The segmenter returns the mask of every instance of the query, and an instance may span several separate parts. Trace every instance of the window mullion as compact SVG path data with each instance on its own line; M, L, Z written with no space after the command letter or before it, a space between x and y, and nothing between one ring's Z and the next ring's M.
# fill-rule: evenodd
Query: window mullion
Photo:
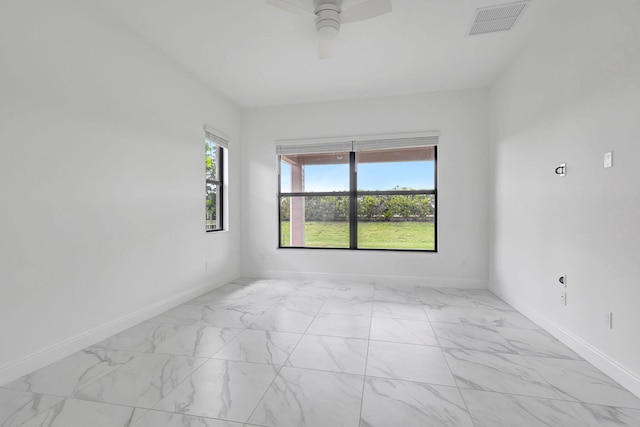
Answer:
M373 191L367 191L369 190L362 191L358 191L357 194L359 196L365 196L369 195L373 196L382 195L435 195L437 190L433 189L434 190L403 190Z
M356 152L350 152L350 192L349 199L350 203L349 216L349 227L350 245L350 249L357 249L357 179L356 156Z
M316 196L349 196L351 191L340 191L338 192L283 192L279 193L281 197L295 197Z

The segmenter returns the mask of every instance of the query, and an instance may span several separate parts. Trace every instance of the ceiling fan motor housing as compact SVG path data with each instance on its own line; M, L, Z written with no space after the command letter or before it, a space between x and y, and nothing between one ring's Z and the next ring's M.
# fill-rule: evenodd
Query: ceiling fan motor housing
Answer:
M336 37L340 29L341 21L340 15L341 11L340 2L333 3L322 1L318 1L316 5L315 13L317 17L315 22L317 31L321 38L326 39L332 39Z

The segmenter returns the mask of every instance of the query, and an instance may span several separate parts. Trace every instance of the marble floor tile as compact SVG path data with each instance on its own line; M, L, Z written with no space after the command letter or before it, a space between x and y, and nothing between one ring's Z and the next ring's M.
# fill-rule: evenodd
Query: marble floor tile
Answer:
M511 354L493 353L477 351L449 349L445 349L444 353L457 383L460 388L468 388L480 390L523 395L528 396L555 399L563 397L533 369L522 356Z
M185 325L182 330L158 345L153 352L157 353L196 357L210 357L220 350L235 337L243 331L243 329L233 328L204 326L200 325Z
M306 282L304 280L288 279L275 279L253 278L239 278L241 279L236 279L231 283L239 284L243 286L251 288L255 288L266 287L267 290L284 288L289 289L298 286Z
M6 388L67 397L110 372L140 356L140 353L117 351L92 347L83 350L25 376L5 386Z
M640 409L632 409L577 403L570 403L572 408L583 422L585 427L616 427L627 426L640 427Z
M412 320L372 317L370 340L372 340L435 346L439 345L437 338L429 322Z
M526 361L544 378L567 399L600 405L606 405L627 408L640 409L640 399L635 396L589 363L582 360L572 360L547 358L525 357Z
M150 410L137 422L131 427L243 427L243 424L234 422L218 420L211 418L205 418L192 416L183 414Z
M254 321L250 326L251 329L270 330L275 331L297 333L304 333L315 318L315 313L289 309L284 306L277 305L265 313Z
M471 309L478 308L473 301L467 298L457 295L441 294L434 291L434 295L422 295L419 297L420 301L426 308L435 309L441 309L447 307L453 307Z
M253 293L259 294L261 293L271 295L278 295L282 296L289 293L299 285L299 283L295 281L272 279L259 279L245 286Z
M481 308L496 309L506 311L516 311L515 309L494 294L490 290L472 289L465 290L460 290L460 295L469 300L472 301L477 308Z
M275 377L278 369L274 366L269 365L211 359L156 405L154 409L165 411L238 422L245 422Z
M57 404L63 401L64 397L45 395L41 394L15 390L11 390L0 388L0 426L5 427L16 427L33 418Z
M332 336L368 339L369 337L371 319L370 316L359 316L324 313L319 313L309 327L306 333L315 335Z
M179 323L194 324L210 326L237 328L246 328L258 318L267 310L262 308L254 308L249 310L238 308L211 308L207 306L184 304L151 319L150 322L165 323Z
M230 303L245 298L250 297L250 293L246 291L244 287L236 284L230 284L223 287L213 290L189 301L188 304L193 305L199 305L214 306L226 303ZM229 285L238 288L236 289L228 288Z
M429 305L433 303L440 302L453 305L454 302L460 300L465 300L466 298L459 293L460 289L441 287L420 287L413 293L422 300L424 305Z
M366 315L371 316L373 302L359 299L350 299L331 297L325 303L319 311L325 313L341 314L360 315Z
M327 288L331 289L333 290L338 284L338 283L334 281L324 280L307 280L297 286L299 288L304 287Z
M286 297L279 295L274 295L263 293L253 293L248 295L237 298L217 304L214 302L206 304L208 306L214 308L224 308L235 309L254 314L258 314L263 312L281 302Z
M445 307L450 307L485 310L515 311L512 307L496 296L487 290L469 289L435 288L420 288L417 292L420 297L423 304L428 307L434 309L439 309Z
M364 375L367 353L368 344L367 340L347 338L319 336L313 335L305 335L300 341L293 352L288 358L287 366L345 373Z
M231 282L229 283L236 284L237 284L241 286L245 286L255 282L259 280L258 278L254 278L240 277L242 278L237 278L235 279Z
M454 387L439 386L405 381L366 377L365 383L360 427L387 427L391 426L414 427L474 427L458 389Z
M157 402L165 396L207 360L205 359L147 353L114 370L75 393L74 397L81 399L145 408L151 408Z
M363 376L352 375L284 367L273 382L249 419L249 423L270 427L356 427L359 421L363 383Z
M502 310L479 308L466 308L451 306L447 306L437 309L426 307L425 310L430 321L435 322L441 322L471 324L495 327L509 327L529 329L540 329L536 324L518 312L509 310Z
M421 299L417 296L405 291L399 290L394 290L388 289L380 290L376 289L374 293L374 301L380 302L393 303L415 305L423 304L422 303Z
M209 293L216 292L231 293L236 292L242 292L246 287L249 283L241 283L238 281L234 280L234 281L218 287L209 292Z
M203 320L204 324L220 327L245 328L249 326L263 314L268 310L265 308L255 309L251 311L246 311L234 308L230 308L228 309L215 309L208 313Z
M520 354L524 356L562 358L582 360L582 358L558 340L542 329L501 328L496 328L499 334L506 339L513 348Z
M225 294L219 294L218 298L211 298L206 302L201 303L196 303L192 301L185 303L191 305L205 305L211 308L231 308L240 310L251 313L258 309L263 310L276 304L282 299L281 295L252 292L245 287L242 292L236 292Z
M640 426L640 400L486 289L463 289L324 281L238 279L88 348L0 388L0 427L337 427L428 427L432 426L515 427L595 427Z
M203 322L207 315L212 309L202 305L182 304L159 315L149 320L149 322L164 323L172 324L177 323L192 324L198 322Z
M440 348L408 344L370 341L367 362L366 375L371 376L412 381L441 385L456 386L455 381Z
M133 413L132 420L132 425L139 420L147 413L151 410L147 408L135 408Z
M432 325L441 347L452 348L514 354L517 353L514 347L509 344L509 342L498 333L496 329L488 326L475 325L452 323L432 322Z
M83 427L87 426L96 427L129 427L133 420L134 412L134 408L129 407L82 400L78 400L69 398L63 401L37 416L22 425L22 427Z
M298 296L325 299L331 296L332 292L337 285L338 284L330 282L313 281L311 282L306 282L298 286L290 292L287 296Z
M529 397L474 390L461 389L461 392L473 421L476 427L512 427L516 426L537 427L585 427L584 423L572 409L569 403L564 401Z
M400 303L375 301L373 304L373 308L372 315L375 317L394 318L398 319L415 320L427 321L428 319L426 314L422 305L413 305Z
M186 326L182 324L173 324L149 322L144 322L113 336L95 345L95 346L107 349L131 351L146 352L154 352L157 346L170 337L174 335Z
M279 365L284 363L302 336L299 334L271 331L255 330L246 330L241 333L221 350L212 357L217 359L221 359L257 363L262 363L274 365Z
M416 294L417 287L376 284L374 288L374 301L389 302L401 303L402 304L417 305L421 304L420 296Z
M286 295L286 297L292 297L313 298L318 300L323 301L331 297L332 291L331 289L325 288L301 287L293 290L293 291Z
M332 297L343 299L356 299L368 301L372 301L374 293L374 286L370 284L354 283L339 283L334 289L332 293Z
M324 298L298 296L294 295L287 295L280 300L274 307L281 307L293 311L297 311L309 314L314 314L318 313L324 304L325 300Z
M457 288L446 287L430 286L416 286L413 290L414 294L422 296L428 296L433 298L437 298L441 296L454 296L456 297L461 296L460 293L461 289Z

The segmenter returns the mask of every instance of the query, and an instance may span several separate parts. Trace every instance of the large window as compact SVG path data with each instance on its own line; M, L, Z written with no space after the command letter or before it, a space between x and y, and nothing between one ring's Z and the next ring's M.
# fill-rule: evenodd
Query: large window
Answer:
M437 137L388 140L376 140L339 144L282 145L278 147L279 159L279 247L408 250L437 251L436 181Z
M225 150L227 146L227 139L221 136L219 132L214 132L205 127L205 148L206 180L205 184L206 190L205 207L205 229L207 232L212 231L224 230L224 191L225 187L224 178Z

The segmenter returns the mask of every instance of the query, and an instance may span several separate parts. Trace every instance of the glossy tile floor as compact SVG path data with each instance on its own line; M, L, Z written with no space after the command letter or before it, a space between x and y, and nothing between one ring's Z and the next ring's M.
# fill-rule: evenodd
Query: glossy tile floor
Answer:
M365 284L266 280L239 280L209 293L10 384L0 388L0 426L95 427L222 427L267 426L271 427L338 426L368 427L455 426L495 427L506 426L640 426L640 400L486 290L478 290L384 287Z

